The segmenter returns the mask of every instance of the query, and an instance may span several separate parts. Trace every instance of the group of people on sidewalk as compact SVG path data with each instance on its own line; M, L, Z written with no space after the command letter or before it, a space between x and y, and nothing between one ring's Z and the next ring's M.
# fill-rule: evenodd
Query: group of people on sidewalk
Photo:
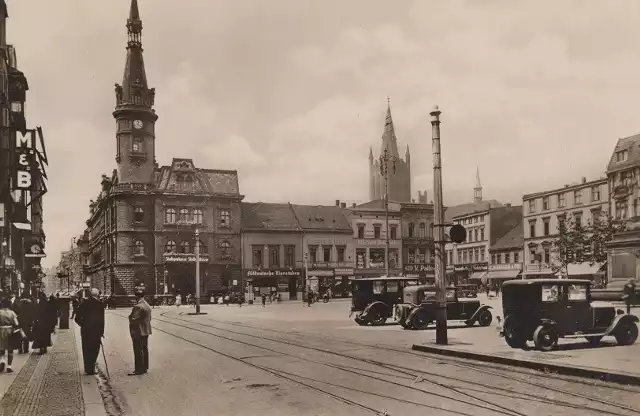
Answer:
M81 331L82 349L85 374L90 375L95 374L95 368L104 336L105 328L105 303L99 299L99 291L91 288L90 297L80 302L75 313L75 321L80 327ZM151 308L144 298L144 293L143 289L137 289L135 293L137 300L129 316L129 330L133 346L135 369L128 375L132 376L146 374L149 368L148 338L151 334Z
M58 323L59 314L58 299L53 296L47 298L44 293L40 292L31 297L25 294L18 299L14 293L0 293L0 372L12 373L13 354L16 349L21 353L28 353L30 349L39 350L41 354L46 354L48 347L52 346L52 336Z

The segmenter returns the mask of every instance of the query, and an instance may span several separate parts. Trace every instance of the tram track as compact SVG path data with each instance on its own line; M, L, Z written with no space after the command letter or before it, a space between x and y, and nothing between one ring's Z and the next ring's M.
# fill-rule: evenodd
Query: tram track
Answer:
M235 331L217 326L170 316L165 312L160 315L164 319L153 318L154 320L219 338L282 355L286 355L315 364L350 373L357 376L376 380L388 384L459 403L501 414L523 416L524 414L477 396L477 394L503 397L594 412L601 414L620 415L627 414L568 402L563 400L544 398L493 385L488 391L478 387L478 382L427 371L414 369L367 359L285 340ZM227 336L195 328L189 325L199 326L233 334L319 352L332 355L389 370L396 374L382 373L377 371L338 365L295 355ZM602 405L638 414L640 410L605 400L572 392L550 388L539 383L527 384ZM417 382L424 382L455 394L454 398L415 387ZM220 322L233 327L243 327L255 330L279 332L291 336L290 332L281 331L225 322ZM339 341L368 348L385 349L399 352L405 351L344 340ZM262 366L257 366L266 371L281 373L290 378L295 377L303 378L305 377ZM496 372L492 372L472 366L459 366L465 369L492 374L501 377L505 375ZM402 378L406 381L413 380L410 385L382 378L379 376ZM464 385L456 386L437 381L433 379L443 379ZM333 384L321 380L311 379L314 383ZM527 382L516 377L507 377L514 381ZM353 388L346 386L338 386L345 390L353 390ZM360 393L381 396L375 393L358 391ZM159 331L175 335L158 327ZM422 407L423 403L410 403ZM471 398L474 402L463 399L463 397ZM424 358L423 354L412 354ZM323 340L332 337L318 337ZM447 409L435 408L444 411L451 411ZM253 366L257 364L246 363ZM393 400L398 398L388 397Z

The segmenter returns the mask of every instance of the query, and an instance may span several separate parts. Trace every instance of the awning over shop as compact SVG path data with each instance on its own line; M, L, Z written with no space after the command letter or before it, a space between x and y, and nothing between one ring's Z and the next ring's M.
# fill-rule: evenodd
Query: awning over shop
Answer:
M604 266L605 263L594 263L592 266L588 261L583 263L573 264L567 264L567 272L569 276L588 275L593 275L598 273L600 269Z
M481 280L486 274L487 276L487 272L474 272L469 278L468 280Z
M486 278L490 280L491 279L513 279L517 277L520 273L520 270L516 269L511 269L507 270L497 270L489 271L487 274Z

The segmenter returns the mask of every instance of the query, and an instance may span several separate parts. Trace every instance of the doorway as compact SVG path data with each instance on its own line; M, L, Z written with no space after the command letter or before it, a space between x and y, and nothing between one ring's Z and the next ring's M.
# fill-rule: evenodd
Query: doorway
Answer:
M297 300L297 285L298 279L295 277L290 277L288 282L289 298L291 300Z

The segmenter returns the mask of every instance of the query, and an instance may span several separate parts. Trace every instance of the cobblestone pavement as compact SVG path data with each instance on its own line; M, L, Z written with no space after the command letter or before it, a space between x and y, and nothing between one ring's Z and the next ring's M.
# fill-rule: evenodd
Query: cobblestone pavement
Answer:
M84 416L84 409L74 330L59 330L54 340L54 345L47 354L41 355L35 353L31 354L0 402L0 415L5 416Z
M153 311L154 332L150 340L151 369L147 376L126 377L134 362L126 324L127 310L110 311L107 320L107 357L111 374L110 386L116 394L125 415L207 415L211 414L248 415L347 415L374 414L405 415L423 414L436 415L636 415L640 414L640 389L480 363L413 352L408 347L414 343L434 337L433 331L403 331L397 326L359 327L348 317L349 301L333 301L327 304L315 304L310 308L294 303L245 306L203 306L204 316L187 316L194 308L158 308ZM449 334L453 340L460 334L487 328L454 328Z

